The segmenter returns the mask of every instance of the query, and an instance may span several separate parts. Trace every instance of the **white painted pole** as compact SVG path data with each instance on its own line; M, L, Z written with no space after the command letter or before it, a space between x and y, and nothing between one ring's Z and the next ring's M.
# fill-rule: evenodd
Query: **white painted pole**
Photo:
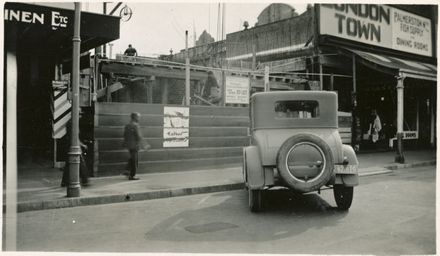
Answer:
M111 59L112 59L112 50L113 44L111 43L107 44L109 45L109 54L108 58Z
M264 91L270 91L269 78L269 72L270 74L269 66L265 66L264 77Z
M5 196L6 200L5 227L5 247L6 251L16 251L17 221L17 144L17 134L16 130L17 126L17 106L16 102L17 96L17 65L16 54L8 51L6 58L7 76L6 99L8 99L6 105L6 125L7 123L6 132L6 187Z
M322 63L320 58L319 65L319 71L320 87L321 92L324 88L323 87L323 68Z
M188 106L190 105L190 65L188 47L188 32L186 29L185 34L185 51L186 55L185 68L186 71L185 76L185 105Z
M395 162L402 163L406 162L405 161L403 153L403 123L404 113L403 115L404 107L404 83L403 85L404 77L400 75L397 79L397 136L396 134L397 140L397 153L395 158Z
M225 37L226 33L225 28L226 12L226 3L221 4L223 5L222 12L222 23L221 21L222 25L222 40L223 40L227 39Z

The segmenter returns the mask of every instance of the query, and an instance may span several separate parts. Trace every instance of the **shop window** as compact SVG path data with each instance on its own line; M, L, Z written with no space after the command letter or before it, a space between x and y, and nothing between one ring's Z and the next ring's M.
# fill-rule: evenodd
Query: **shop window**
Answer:
M319 116L319 105L317 101L279 101L275 103L275 111L278 118L297 118L302 119L315 118Z

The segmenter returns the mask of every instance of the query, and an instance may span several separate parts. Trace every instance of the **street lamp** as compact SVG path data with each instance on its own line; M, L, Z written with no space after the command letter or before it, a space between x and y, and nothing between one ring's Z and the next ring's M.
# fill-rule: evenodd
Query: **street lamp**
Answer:
M81 6L81 2L75 2L74 34L72 39L73 43L72 64L72 116L71 139L71 145L69 153L69 183L67 187L67 197L80 197L79 169L80 165L80 157L81 151L79 143L79 81L80 59L80 45L81 41L80 36Z

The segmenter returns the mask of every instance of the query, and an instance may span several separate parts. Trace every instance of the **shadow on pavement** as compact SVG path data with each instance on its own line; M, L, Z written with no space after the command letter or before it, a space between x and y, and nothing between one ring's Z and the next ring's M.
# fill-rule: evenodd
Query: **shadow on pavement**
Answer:
M213 194L212 197L225 197L224 201L214 206L183 211L165 220L154 227L145 236L145 240L185 242L192 241L198 241L202 242L213 241L249 242L270 241L298 236L310 229L318 229L338 225L338 222L346 216L348 212L339 211L316 194L298 195L285 190L267 191L264 202L266 206L264 211L260 213L251 213L248 207L248 201L247 191L243 190L232 195L223 193ZM199 250L195 247L194 252Z

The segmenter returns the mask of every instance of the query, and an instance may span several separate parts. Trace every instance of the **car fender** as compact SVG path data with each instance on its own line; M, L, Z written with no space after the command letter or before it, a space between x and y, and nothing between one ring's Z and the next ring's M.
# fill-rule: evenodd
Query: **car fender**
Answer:
M356 154L353 148L349 145L342 144L343 156L347 158L348 162L348 164L355 165L359 165Z
M335 178L335 184L341 184L347 186L355 186L359 184L358 174L337 174ZM343 155L347 160L349 165L359 165L355 152L351 146L343 144L342 147L343 151Z
M245 181L249 189L256 189L263 188L264 184L264 170L261 161L259 153L258 147L254 146L249 146L244 148L244 166L245 170L243 170L245 177Z

